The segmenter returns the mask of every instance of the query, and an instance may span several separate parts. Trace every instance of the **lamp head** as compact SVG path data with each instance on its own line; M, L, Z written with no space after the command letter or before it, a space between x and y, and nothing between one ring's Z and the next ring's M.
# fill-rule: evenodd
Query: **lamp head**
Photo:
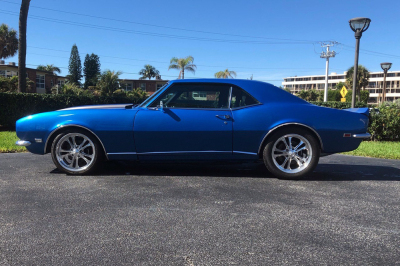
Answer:
M356 32L362 32L366 31L369 27L371 20L372 19L366 18L358 17L360 18L354 18L350 20L349 21L350 26L353 31Z
M381 63L381 67L384 71L388 71L391 67L392 63L384 62L386 63Z

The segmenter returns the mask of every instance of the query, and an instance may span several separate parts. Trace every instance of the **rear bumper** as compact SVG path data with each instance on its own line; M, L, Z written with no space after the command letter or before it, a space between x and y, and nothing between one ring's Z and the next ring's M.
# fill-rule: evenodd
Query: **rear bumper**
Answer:
M353 138L366 139L371 137L371 134L369 133L364 133L360 134L353 134L352 136Z
M30 146L31 144L31 142L29 141L22 140L18 140L15 144L18 146Z

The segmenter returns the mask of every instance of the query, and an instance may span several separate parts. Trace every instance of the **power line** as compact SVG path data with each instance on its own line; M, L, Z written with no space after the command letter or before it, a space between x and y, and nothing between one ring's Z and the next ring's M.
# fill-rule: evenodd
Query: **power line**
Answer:
M65 20L49 18L34 15L30 15L29 18L39 20L57 23L89 28L94 29L116 32L148 36L165 38L180 39L196 41L219 42L241 44L245 43L254 44L310 44L311 42L285 41L274 42L258 41L247 40L219 39L203 37L196 37L177 35L158 33L125 29L105 26L101 26L90 24ZM12 15L19 16L19 13L11 11L5 10L0 9L0 13Z
M280 68L276 67L266 68L251 67L233 66L227 66L207 65L198 65L197 63L197 66L206 67L214 67L218 68L223 67L223 68L242 69L249 69L254 70L258 69L263 70L276 70L274 69L281 70L320 70L324 68ZM101 57L105 57L118 59L131 60L135 61L152 62L165 64L169 64L169 62L163 61L146 60L142 59L135 59L122 57L118 57L105 55L98 55ZM70 53L70 51L54 49L32 46L28 46L28 47L37 49L54 51ZM79 53L80 55L84 55L88 53ZM42 55L44 54L35 54L38 55ZM49 56L51 55L43 55L45 56ZM63 57L66 58L70 58L68 57ZM29 53L32 54L34 53ZM59 57L61 56L56 56Z
M242 43L265 44L314 44L319 42L317 41L275 38L270 38L258 36L231 34L216 32L196 30L181 28L157 25L117 19L90 15L42 7L31 5L31 7L39 9L52 11L88 17L100 19L120 22L154 27L171 29L192 32L228 36L263 39L270 40L287 41L285 42L261 42L253 41L231 40L205 38L191 37L187 36L171 35L147 32L136 31L126 32L127 33L139 34L159 37L185 39L199 41L208 41L223 42ZM114 28L105 28L107 27L69 21L65 21L42 17L29 15L34 19L66 24L67 24L98 29L111 30L122 32L129 31L124 29ZM362 53L370 55L385 57L389 56L396 58L400 58L400 56L391 54L382 53L369 50L361 49ZM12 15L19 15L17 13L6 10L2 10L0 13ZM19 5L19 3L3 0L0 1L17 5ZM350 48L355 48L345 44L337 43ZM348 49L343 49L347 51L352 51Z
M77 15L87 17L100 19L119 22L127 23L146 26L161 28L177 30L185 31L190 32L202 33L218 35L238 37L262 39L271 40L287 41L306 42L310 43L318 41L305 40L301 40L276 38L272 38L257 36L230 34L218 32L206 31L189 29L174 27L152 24L137 22L118 19L104 17L85 14L54 9L42 7L32 5L29 7L45 10L53 11L62 13L69 14ZM18 5L20 4L15 2L4 0L0 0L0 1Z
M360 49L360 52L365 54L378 56L385 57L400 58L400 55L389 54L373 51L364 49ZM351 49L342 48L343 50L350 51L354 51L355 47L353 46L347 45L342 43L338 43L338 44L344 46L342 47L353 48Z
M208 79L205 77L187 77L189 78L185 78L188 79ZM136 74L140 75L139 73L131 72L122 72L122 74ZM177 75L162 75L160 76L167 77L175 77L176 79ZM257 80L260 81L282 81L282 79L275 80L271 79L269 80ZM31 64L27 64L25 65L34 66L39 66L41 65ZM66 67L60 67L58 68L65 69L69 69Z

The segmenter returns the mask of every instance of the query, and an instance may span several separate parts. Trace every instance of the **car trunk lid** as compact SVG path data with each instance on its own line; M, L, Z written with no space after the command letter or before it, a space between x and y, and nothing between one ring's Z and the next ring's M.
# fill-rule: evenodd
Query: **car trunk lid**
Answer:
M367 117L369 117L369 108L365 107L366 108L353 108L343 109L343 110L355 113L357 113L365 115Z

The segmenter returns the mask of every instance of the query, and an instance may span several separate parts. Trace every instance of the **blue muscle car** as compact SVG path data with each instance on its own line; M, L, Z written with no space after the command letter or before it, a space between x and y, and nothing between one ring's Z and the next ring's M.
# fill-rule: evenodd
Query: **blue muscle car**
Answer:
M18 120L16 124L17 134L20 140L15 144L25 146L31 152L37 154L50 153L57 168L69 174L86 174L95 169L102 160L170 161L250 161L263 160L269 171L276 176L282 178L299 178L311 172L318 163L320 155L355 150L363 139L370 136L367 132L369 110L365 108L340 110L316 106L270 84L256 81L230 79L196 79L194 80L175 80L170 82L138 106L130 104L88 106L68 108L56 111L31 115Z

